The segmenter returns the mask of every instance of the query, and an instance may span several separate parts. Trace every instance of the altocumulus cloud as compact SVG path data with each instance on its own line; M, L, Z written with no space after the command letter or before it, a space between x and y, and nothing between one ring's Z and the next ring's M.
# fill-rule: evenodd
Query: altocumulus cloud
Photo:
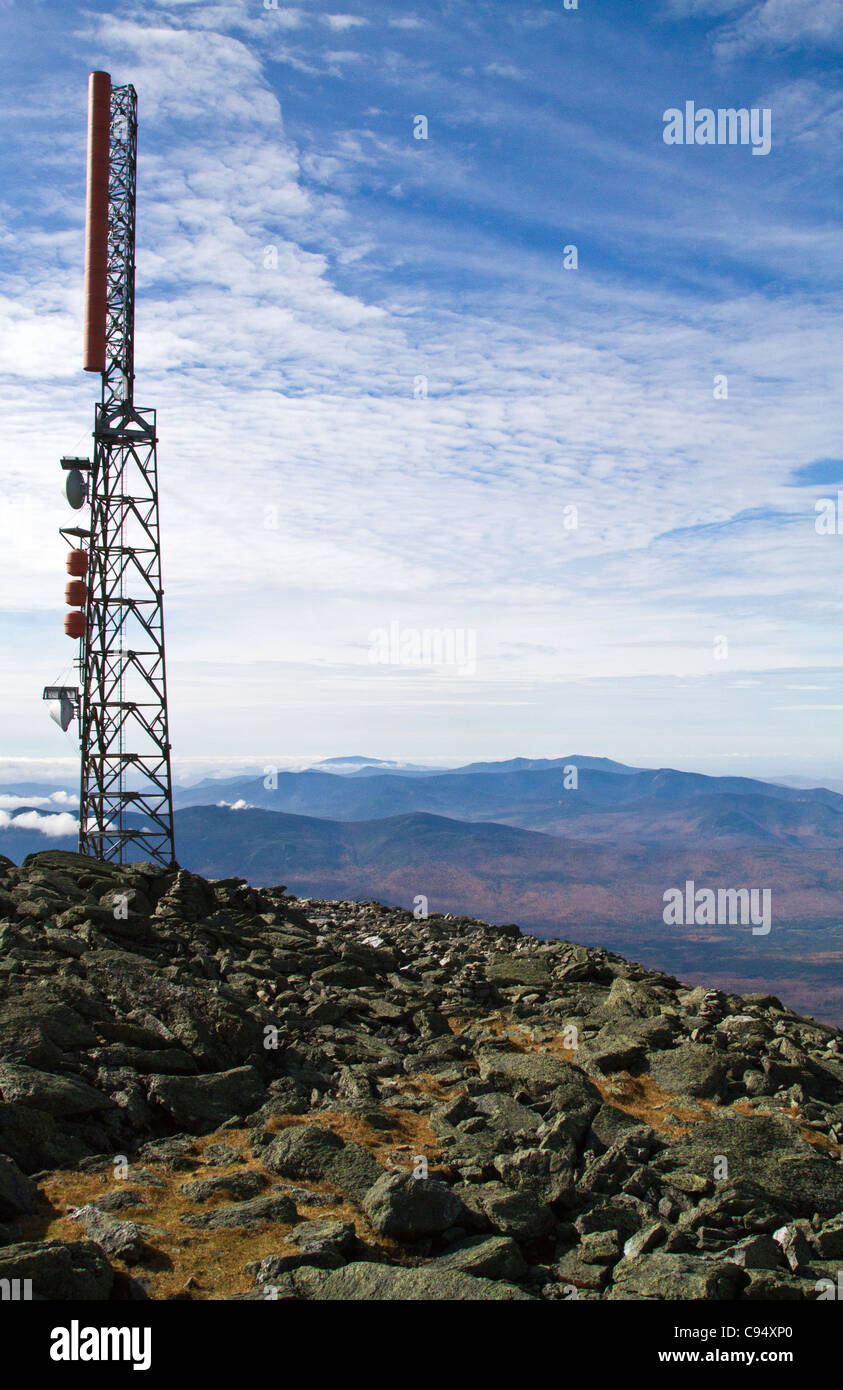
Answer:
M31 103L22 145L35 177L0 192L32 237L9 240L10 270L0 289L1 399L10 444L3 544L29 608L19 624L44 623L22 657L28 687L44 679L44 632L59 631L62 505L55 458L88 444L91 396L78 370L84 68L89 61L137 84L142 111L138 371L143 402L159 407L169 645L176 742L186 751L206 751L215 710L231 709L260 748L294 699L314 712L310 746L321 746L351 697L376 731L386 681L393 701L465 699L443 673L372 672L366 661L366 633L396 620L411 626L478 630L482 658L472 698L528 699L571 678L617 681L619 711L624 681L683 672L709 677L714 636L729 633L731 672L824 665L838 554L813 531L814 487L788 488L794 470L834 454L835 426L825 405L839 390L839 367L827 348L842 319L823 294L840 264L824 210L829 109L814 107L815 76L797 85L765 70L765 105L786 98L777 170L800 144L798 224L785 177L741 187L745 174L726 162L664 161L659 126L672 66L628 5L591 6L589 16L544 12L541 29L516 24L513 8L430 4L400 27L377 0L356 16L232 1L224 5L112 5L109 15L78 10L78 71ZM676 4L673 19L710 22L713 42L762 10L783 36L790 11L769 4ZM629 82L629 35L649 59L650 85ZM559 253L569 239L580 243L580 269L565 276ZM413 142L411 111L430 114L430 140ZM50 226L38 182L47 174L57 218ZM715 372L729 377L729 399L712 399ZM581 22L578 47L565 48L565 24ZM564 50L570 78L560 96L557 59ZM20 727L34 728L41 711L20 707ZM578 529L564 530L566 504L578 506ZM356 61L337 64L336 33ZM754 74L738 73L751 97Z

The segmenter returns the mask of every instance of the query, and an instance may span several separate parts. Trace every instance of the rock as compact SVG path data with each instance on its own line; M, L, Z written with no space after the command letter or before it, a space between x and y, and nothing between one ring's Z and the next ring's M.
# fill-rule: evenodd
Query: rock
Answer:
M113 1108L113 1102L99 1091L79 1080L51 1074L28 1066L0 1062L0 1096L5 1103L17 1103L57 1118L75 1117Z
M748 1283L740 1295L744 1301L804 1301L806 1294L801 1282L786 1273L763 1270L749 1270L748 1275Z
M184 1172L195 1171L199 1166L199 1162L195 1155L197 1150L194 1142L189 1136L173 1136L169 1138L153 1141L142 1146L138 1151L137 1157L145 1163L161 1164L168 1172Z
M633 981L619 977L614 979L609 989L606 1004L607 1012L618 1014L627 1014L639 1017L652 1017L661 1014L665 1001L669 997L667 991L649 986L642 982Z
M814 1253L803 1231L795 1223L781 1227L773 1233L772 1239L779 1247L792 1272L797 1273L811 1264Z
M372 1224L379 1233L396 1239L413 1241L440 1234L449 1228L459 1224L464 1214L462 1202L448 1186L435 1179L416 1179L410 1174L384 1173L365 1195L362 1205Z
M168 1048L144 1049L117 1043L113 1043L96 1051L96 1059L101 1065L109 1067L126 1067L144 1076L151 1076L157 1074L166 1076L193 1075L198 1071L195 1059L179 1046Z
M643 1065L646 1053L645 1045L629 1031L620 1026L607 1025L591 1040L580 1045L577 1054L577 1062L592 1074L603 1075L621 1071L639 1071Z
M533 1241L551 1233L556 1225L556 1219L550 1208L532 1193L525 1191L515 1192L501 1183L490 1182L479 1185L463 1185L456 1191L464 1205L480 1225L497 1233L522 1242Z
M478 1097L474 1103L476 1112L485 1118L487 1126L495 1133L512 1137L522 1134L530 1134L535 1130L540 1118L535 1111L518 1102L505 1092L490 1092Z
M602 1106L603 1102L601 1093L591 1080L577 1067L571 1065L560 1082L553 1090L548 1098L551 1113L567 1115L587 1115L590 1120Z
M825 1218L832 1217L843 1211L843 1164L819 1154L806 1144L806 1152L801 1151L797 1154L771 1152L765 1165L763 1181L771 1195L787 1210L800 1217L809 1217L816 1213Z
M295 1204L287 1195L271 1193L244 1202L222 1206L202 1213L181 1215L180 1220L183 1225L199 1229L214 1229L240 1227L251 1230L267 1224L290 1224L299 1220Z
M541 1202L551 1205L559 1203L570 1206L576 1198L576 1177L572 1161L566 1154L538 1148L517 1149L513 1154L499 1155L494 1162L494 1166L503 1181L508 1187L534 1194Z
M611 1276L611 1270L603 1264L590 1264L579 1250L572 1250L555 1263L553 1272L556 1279L564 1285L571 1285L578 1289L585 1289L597 1291L603 1290L608 1284Z
M650 1208L640 1200L629 1194L622 1193L616 1196L610 1196L589 1206L587 1210L577 1217L574 1223L576 1230L583 1236L595 1231L615 1231L626 1238L642 1228L651 1212Z
M490 962L488 970L488 978L498 985L521 985L543 988L550 984L551 976L550 961L524 952L499 952Z
M147 1206L148 1202L146 1197L140 1189L123 1187L112 1191L92 1200L87 1206L101 1212L113 1212Z
M31 1174L48 1168L70 1168L86 1154L86 1145L81 1137L65 1133L51 1116L18 1103L0 1104L0 1152L13 1159L24 1173Z
M68 1242L51 1240L13 1244L0 1249L0 1280L32 1280L32 1300L85 1301L101 1301L110 1298L114 1281L114 1271L99 1245L91 1241Z
M269 1171L288 1178L331 1182L357 1201L361 1200L379 1177L383 1170L371 1154L359 1144L345 1142L331 1131L315 1125L293 1125L281 1131L261 1153L262 1161Z
M19 1216L30 1212L34 1209L38 1196L38 1186L23 1173L16 1163L10 1158L0 1155L0 1220L14 1220Z
M213 1074L192 1076L154 1075L150 1077L149 1099L166 1111L177 1124L187 1127L211 1129L235 1115L247 1115L263 1098L264 1087L256 1070L249 1065Z
M655 1166L666 1173L674 1167L701 1174L714 1172L715 1160L727 1157L730 1178L748 1182L766 1193L770 1202L792 1216L810 1216L815 1212L826 1217L836 1216L843 1208L843 1165L818 1154L799 1134L794 1123L778 1115L762 1114L747 1116L726 1110L710 1117L705 1124L692 1125L682 1139L669 1142L665 1152L655 1160Z
M299 1248L293 1253L269 1255L257 1263L246 1266L246 1272L253 1274L257 1285L274 1283L283 1275L305 1267L331 1270L344 1265L357 1243L354 1224L348 1222L328 1221L324 1222L303 1222L300 1228L290 1233L287 1239Z
M582 1237L578 1253L587 1264L612 1265L622 1257L621 1240L617 1232L611 1231L590 1232Z
M30 984L22 991L18 990L12 997L0 998L0 1059L36 1068L48 1068L60 1065L63 1053L70 1048L95 1046L98 1036L74 1010L67 1006L49 985L42 985L38 991Z
M821 1259L843 1259L843 1217L826 1222L814 1236L814 1245L817 1255Z
M208 882L196 875L46 852L21 867L0 867L0 1251L20 1246L12 1222L38 1206L32 1176L70 1169L86 1180L85 1226L122 1262L139 1256L157 1228L134 1223L144 1210L185 1253L184 1296L202 1289L203 1232L214 1232L214 1259L235 1246L259 1283L242 1298L292 1301L351 1298L525 1298L517 1283L543 1298L815 1298L843 1261L843 1166L826 1146L843 1138L843 1033L785 1010L776 999L693 989L599 948L535 939L457 915L417 920L410 911L371 903L320 903L233 878ZM150 1259L143 1285L121 1272L113 1296L157 1295L163 1259ZM347 1208L365 1205L384 1230L369 1246L358 1239ZM60 1268L88 1242L32 1243ZM626 1095L647 1102L661 1086L645 1125L627 1110ZM129 919L118 924L112 909L118 891L130 902ZM431 1177L414 1181L417 1149L431 1160ZM126 1183L114 1181L120 1154L130 1163ZM297 1219L317 1207L329 1213L319 1221Z
M243 1157L239 1150L231 1145L223 1143L215 1143L206 1146L204 1150L204 1156L206 1163L212 1166L230 1166L244 1162Z
M73 1211L73 1218L83 1225L89 1238L97 1244L107 1255L118 1258L129 1264L137 1263L141 1259L144 1252L144 1239L140 1228L135 1222L117 1220L90 1204Z
M614 1267L613 1283L607 1298L615 1300L632 1298L650 1300L662 1300L666 1299L720 1301L735 1299L748 1281L748 1277L737 1265L725 1262L709 1262L684 1254L671 1254L657 1250L631 1259L625 1258Z
M646 1254L665 1243L669 1233L668 1228L663 1222L657 1221L646 1226L625 1240L623 1247L623 1254L626 1259L633 1260L639 1256Z
M657 1051L650 1054L647 1060L648 1073L662 1089L684 1095L708 1098L716 1097L720 1093L725 1077L725 1065L721 1056L712 1049L701 1044L687 1042L676 1048L668 1051Z
M481 1052L479 1054L480 1076L502 1090L511 1092L522 1090L534 1097L544 1096L565 1083L571 1068L571 1064L546 1054L495 1051Z
M245 1171L219 1175L214 1177L198 1179L182 1184L179 1189L181 1195L194 1202L202 1203L224 1192L243 1201L259 1195L267 1186L266 1176L254 1171Z
M477 1236L461 1241L446 1254L426 1266L428 1268L448 1269L482 1277L515 1281L522 1279L527 1274L528 1266L515 1240L504 1236Z
M723 1258L748 1270L775 1270L781 1267L783 1251L780 1245L772 1236L766 1235L748 1236L723 1252Z
M476 1277L459 1271L428 1267L411 1269L367 1263L352 1263L329 1274L320 1284L316 1298L320 1301L443 1301L530 1300L530 1296L513 1284Z
M626 1131L637 1128L638 1122L635 1117L608 1104L603 1104L600 1109L591 1121L590 1130L590 1137L600 1149L610 1148Z
M356 1233L354 1223L348 1220L305 1221L288 1237L291 1241L305 1250L317 1249L327 1245L334 1247L344 1254L350 1254L356 1243Z
M284 1254L269 1255L259 1262L250 1264L245 1267L245 1272L254 1275L255 1286L273 1285L285 1276L297 1270L306 1269L330 1270L342 1267L347 1263L341 1253L333 1247L327 1245L311 1250L301 1250Z

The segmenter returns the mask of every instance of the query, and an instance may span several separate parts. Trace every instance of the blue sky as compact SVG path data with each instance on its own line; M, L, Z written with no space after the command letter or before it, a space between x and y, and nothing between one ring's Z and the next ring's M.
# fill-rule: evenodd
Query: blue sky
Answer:
M69 520L57 458L89 449L95 383L80 367L86 77L96 67L136 86L141 107L136 401L159 409L161 499L173 744L180 773L343 753L444 760L583 752L710 771L843 777L841 630L842 533L817 534L815 504L842 491L839 183L843 9L835 0L579 0L578 8L507 1L266 7L261 1L86 4L0 0L0 406L3 418L3 769L7 777L72 768L74 743L45 718L40 686L68 673L72 645L62 632L64 548L55 528ZM663 113L691 99L697 106L770 109L773 147L665 145ZM470 664L374 664L374 633L461 634L477 654Z

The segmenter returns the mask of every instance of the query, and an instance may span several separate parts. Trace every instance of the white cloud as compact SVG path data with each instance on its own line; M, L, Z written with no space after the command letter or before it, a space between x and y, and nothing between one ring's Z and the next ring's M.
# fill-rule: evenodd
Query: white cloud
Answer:
M269 19L272 24L277 24L286 29L299 29L307 20L308 16L300 8L279 6L277 8L271 7Z
M666 0L666 9L669 14L679 17L696 17L719 16L741 10L746 10L755 0Z
M497 76L519 81L526 80L528 74L513 64L492 62L485 65L483 69L484 74L491 77Z
M827 662L840 552L813 532L813 495L786 486L794 464L835 454L838 432L824 404L839 396L841 368L827 346L841 331L840 313L814 291L836 255L833 237L761 204L733 206L734 185L689 163L672 165L658 223L636 207L600 218L604 243L625 266L656 256L660 275L648 281L595 270L586 236L580 273L565 279L556 249L521 247L515 258L498 228L523 216L522 191L488 165L475 169L452 134L460 122L473 140L511 129L578 149L597 175L611 159L635 181L658 177L660 153L528 106L520 88L494 83L488 106L461 105L424 152L384 121L377 132L325 126L303 156L285 125L264 61L277 58L270 11L243 38L101 15L97 43L137 82L142 123L138 274L138 398L158 406L170 679L177 747L194 753L232 736L232 756L274 741L276 727L290 728L290 746L321 747L339 698L380 726L385 704L406 714L417 706L466 709L540 701L566 682L713 680L712 637L728 633L732 675L786 665L805 670ZM30 705L48 651L68 654L61 628L64 547L54 530L65 519L57 457L89 446L92 390L78 371L82 226L79 201L61 205L64 231L44 234L0 298L0 341L7 378L0 391L7 436L7 504L0 526L5 559L28 598L19 658L28 676L0 676L4 708L35 751L49 746ZM478 630L478 680L460 686L448 672L373 671L366 661L367 632L391 622ZM736 268L769 273L799 262L811 284L805 292L740 292ZM471 204L471 239L423 222L428 206ZM789 85L793 130L810 132L811 84ZM422 230L375 201L377 190L401 185ZM681 260L684 288L659 284L666 257ZM730 401L713 401L713 374L729 373ZM556 207L531 211L563 242ZM566 504L580 508L577 531L564 529ZM427 399L414 397L418 378L427 378ZM368 214L354 215L358 191Z
M0 829L25 829L34 830L49 838L60 838L78 834L79 821L69 813L41 814L34 810L12 817L6 810L0 810Z
M775 706L777 710L791 711L795 712L808 711L838 711L843 710L843 704L807 704Z
M323 14L322 21L335 32L345 32L357 28L367 26L369 22L365 17L349 14Z
M721 58L732 59L759 51L837 48L843 43L843 9L838 0L760 0L753 4L730 3L724 0L675 0L674 7L679 13L716 17L731 16L734 11L739 11L735 18L730 18L714 33L714 52Z
M763 96L758 104L771 108L773 114L774 138L777 143L791 142L803 145L821 146L823 154L829 154L832 159L843 138L843 104L838 93L832 87L824 87L816 80L803 78L779 86Z
M58 791L46 796L36 795L27 796L12 794L0 794L0 809L13 810L20 806L35 807L45 807L53 805L76 805L79 797L75 797L64 791Z
M667 0L666 14L676 18L707 18L718 23L712 34L714 52L720 59L731 60L759 51L835 49L843 45L843 8L838 0Z

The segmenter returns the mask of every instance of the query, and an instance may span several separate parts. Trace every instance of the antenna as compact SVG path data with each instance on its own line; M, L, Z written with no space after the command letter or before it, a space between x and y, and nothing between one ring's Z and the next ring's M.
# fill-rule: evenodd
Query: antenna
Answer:
M59 703L57 722L67 729L68 704L78 711L81 744L79 852L123 864L128 848L141 852L133 855L175 867L158 506L156 411L134 405L134 337L137 96L133 86L113 86L108 73L94 72L89 85L83 369L102 374L102 397L95 409L93 460L64 458L67 500L76 511L89 502L90 527L59 528L73 547L68 556L66 634L81 642L78 664L81 690L47 688Z

